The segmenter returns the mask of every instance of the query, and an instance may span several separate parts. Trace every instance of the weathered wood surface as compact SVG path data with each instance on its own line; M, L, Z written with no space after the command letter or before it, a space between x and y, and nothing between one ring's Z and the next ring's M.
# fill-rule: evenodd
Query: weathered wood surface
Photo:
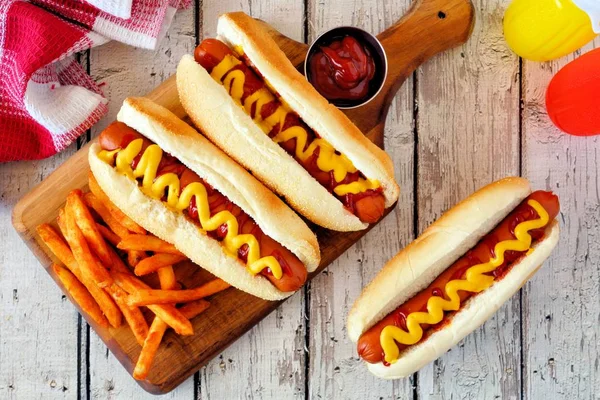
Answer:
M78 323L80 316L43 269L39 267L37 260L18 237L11 224L11 208L20 198L77 150L77 144L73 144L61 154L48 160L7 164L0 167L0 399L26 399L37 398L42 394L45 398L64 399L73 399L79 394Z
M479 1L475 27L469 41L461 47L442 54L420 68L417 80L418 105L417 126L418 143L417 206L418 234L422 231L444 211L480 187L501 177L519 174L519 59L506 47L502 32L502 15L508 0ZM418 372L418 398L423 399L443 399L452 397L482 399L518 399L520 390L520 299L518 294L505 304L491 319L443 357Z
M477 25L468 44L431 60L401 89L389 114L385 145L393 158L402 193L397 210L312 283L305 293L295 296L199 373L167 397L186 399L257 398L460 398L593 399L600 393L599 349L600 299L599 281L598 154L600 138L571 138L556 131L544 114L544 90L552 74L573 57L549 64L523 63L521 71L518 59L506 48L501 35L501 17L508 0L477 1ZM521 172L537 187L555 190L562 197L562 240L552 258L524 289L522 298L514 297L495 317L448 354L410 380L389 382L373 379L356 359L355 349L345 335L345 315L363 285L371 279L383 262L408 242L443 211L477 187L502 176ZM77 150L77 145L47 161L0 165L0 398L142 398L147 397L97 338L82 325L78 339L78 316L10 226L10 210L19 198ZM168 38L155 53L112 44L91 51L90 64L91 75L107 84L104 89L111 99L111 114L98 126L102 127L112 120L122 98L129 94L142 94L173 72L180 55L188 51L203 34L214 35L217 13L240 8L262 18L295 39L312 38L325 28L348 23L376 32L393 22L407 8L409 0L384 1L378 0L323 2L308 0L305 10L301 2L263 0L239 3L228 1L203 2L194 27L194 7L177 16ZM520 120L519 100L525 105Z
M177 13L170 29L158 48L153 51L132 48L121 43L112 42L91 50L90 59L90 73L92 77L103 84L103 90L109 101L109 113L92 130L92 137L97 136L108 124L114 120L122 102L128 96L141 96L149 92L174 73L179 59L185 54L192 52L196 44L195 6ZM123 368L117 359L112 355L99 337L92 331L89 337L89 398L98 399L112 398L119 399L134 399L153 398L154 396L142 390L139 386L127 373L123 374ZM188 380L164 398L194 398L194 380ZM86 354L83 348L82 353Z
M305 398L316 399L340 398L347 399L412 398L412 386L410 380L394 381L382 381L370 375L358 359L354 344L348 338L346 332L346 316L362 289L375 275L382 265L413 238L413 189L414 165L413 82L410 78L400 90L398 95L391 107L386 124L384 145L394 161L396 178L401 188L401 195L395 210L368 235L351 248L319 276L309 283L307 300L309 321L308 341L308 391ZM358 6L353 0L332 2L310 1L308 11L309 42L325 30L342 25L358 26L376 35L394 23L405 13L411 2L407 0L365 2Z
M198 385L198 392L201 399L214 400L242 398L253 399L271 398L290 399L296 396L302 398L304 394L305 370L305 354L304 347L306 323L304 316L304 297L301 291L289 299L254 328L201 370ZM201 10L200 31L203 37L214 37L216 33L216 22L219 15L229 10L238 9L269 22L275 28L290 38L303 42L304 23L301 17L305 12L302 2L291 0L275 1L265 0L242 2L231 0L221 1L203 1Z
M600 247L598 239L600 232L600 188L598 155L600 151L600 137L578 138L563 134L554 127L544 112L545 88L553 75L574 57L570 56L555 62L543 64L528 62L523 63L523 175L531 180L534 185L555 191L561 198L561 240L551 259L523 289L523 399L597 399L600 392ZM599 39L582 49L583 53L600 46Z

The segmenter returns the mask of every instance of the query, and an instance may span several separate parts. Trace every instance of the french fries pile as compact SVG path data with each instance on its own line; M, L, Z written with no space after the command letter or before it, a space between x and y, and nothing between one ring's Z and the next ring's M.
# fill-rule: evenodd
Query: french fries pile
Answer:
M181 335L193 335L193 328L190 320L208 308L209 304L204 298L226 289L230 285L218 278L198 287L182 291L175 277L172 265L187 259L174 246L148 233L113 204L90 172L89 185L91 192L87 193L75 189L68 195L65 207L59 211L57 222L63 237L50 224L42 224L36 228L41 239L64 265L53 264L51 268L74 300L101 327L120 327L124 318L142 349L133 374L135 379L146 379L164 334L169 327ZM145 275L156 272L160 283L160 289L154 289L136 277ZM146 307L155 315L150 327L139 307ZM127 265L115 249L126 255Z

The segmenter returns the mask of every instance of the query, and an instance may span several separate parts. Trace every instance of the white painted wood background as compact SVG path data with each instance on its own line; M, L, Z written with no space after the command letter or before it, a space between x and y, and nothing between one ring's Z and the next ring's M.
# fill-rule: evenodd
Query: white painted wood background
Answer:
M544 111L544 91L552 75L574 57L544 64L520 61L503 42L501 20L509 0L474 0L477 22L471 38L466 45L438 56L423 66L402 87L389 113L385 145L394 162L402 193L397 209L326 271L197 374L164 398L181 399L462 399L598 399L600 391L600 267L600 189L598 179L599 138L575 138L560 133L551 125ZM501 177L514 174L528 177L536 188L556 191L561 199L562 240L550 260L531 281L486 324L437 361L407 380L383 381L371 377L360 362L345 332L345 317L354 299L387 259L408 243L443 211L479 187ZM86 138L50 160L0 165L0 399L140 399L152 397L142 391L80 317L15 233L10 223L11 208L20 198L79 148ZM180 56L191 52L201 38L215 34L217 16L222 12L241 9L268 22L295 40L309 41L325 29L339 25L355 25L376 33L395 22L407 9L411 0L279 0L198 0L189 9L178 13L168 34L157 51L144 51L113 42L87 52L80 57L94 78L103 83L111 111L87 136L94 137L112 120L125 96L145 94L174 72Z

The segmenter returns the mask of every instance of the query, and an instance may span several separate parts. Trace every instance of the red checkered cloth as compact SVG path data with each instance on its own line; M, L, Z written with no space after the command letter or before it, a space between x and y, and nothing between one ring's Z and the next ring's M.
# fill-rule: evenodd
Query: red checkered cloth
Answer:
M93 125L107 112L107 102L98 86L74 58L76 53L104 43L111 39L142 48L155 48L170 24L176 10L188 6L191 0L88 0L32 0L28 2L15 0L0 0L0 162L46 158L62 150Z

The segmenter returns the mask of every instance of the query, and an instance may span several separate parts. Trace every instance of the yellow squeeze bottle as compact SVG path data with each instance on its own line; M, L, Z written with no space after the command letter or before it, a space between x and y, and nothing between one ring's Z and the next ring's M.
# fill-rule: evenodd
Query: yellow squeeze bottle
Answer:
M507 9L504 16L504 36L511 49L521 57L533 61L548 61L562 57L580 48L595 38L600 32L600 0L514 0Z

